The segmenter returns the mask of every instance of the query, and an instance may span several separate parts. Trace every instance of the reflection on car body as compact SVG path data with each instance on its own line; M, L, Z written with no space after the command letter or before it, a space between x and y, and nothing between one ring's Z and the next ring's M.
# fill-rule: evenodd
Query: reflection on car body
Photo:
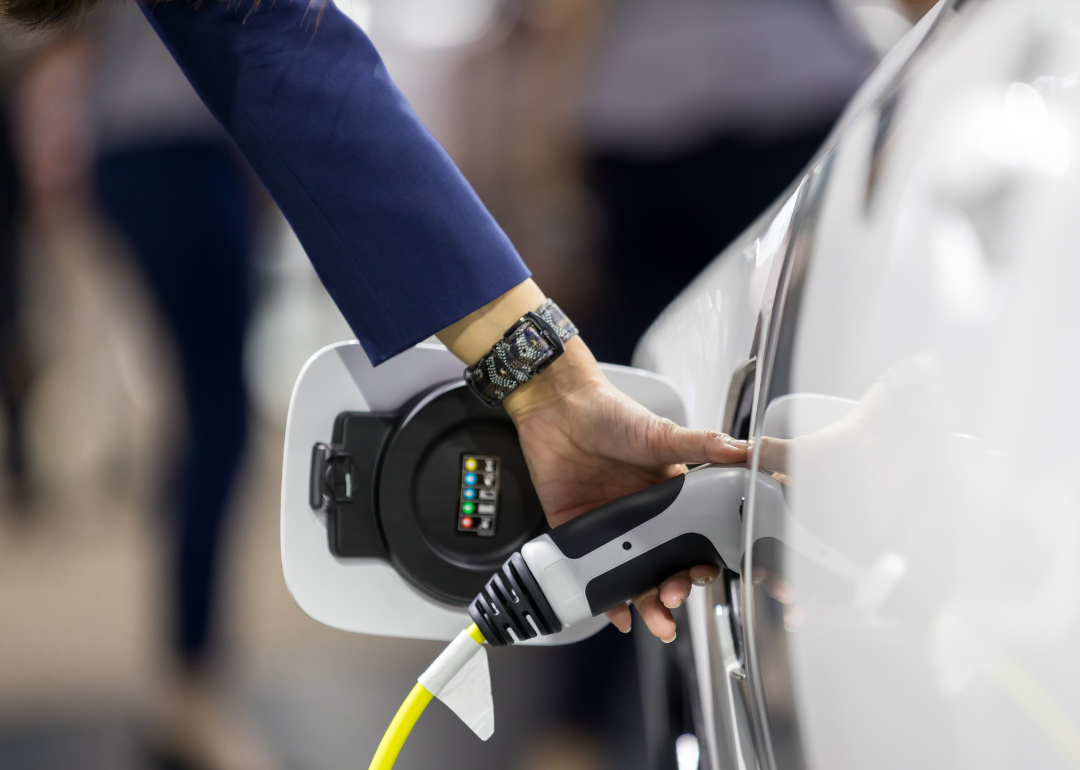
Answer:
M1080 763L1080 623L1080 496L1074 436L1080 432L1080 369L1072 340L1079 325L1080 151L1080 5L1062 0L971 0L941 3L880 65L802 180L686 290L643 339L634 363L674 379L683 389L691 426L737 431L737 415L757 444L752 471L782 479L785 518L767 512L755 482L748 485L744 508L746 565L741 573L693 593L686 612L693 648L690 676L704 768L1077 767Z

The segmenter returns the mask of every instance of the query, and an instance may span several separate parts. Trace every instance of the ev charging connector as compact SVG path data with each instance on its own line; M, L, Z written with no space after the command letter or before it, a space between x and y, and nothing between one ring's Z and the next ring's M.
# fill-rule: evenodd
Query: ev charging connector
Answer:
M745 467L707 465L599 507L527 542L490 580L469 606L469 614L491 646L502 646L576 626L641 593L682 570L707 563L739 573L742 561L742 508L750 473ZM781 514L784 498L775 479L759 473L759 506Z

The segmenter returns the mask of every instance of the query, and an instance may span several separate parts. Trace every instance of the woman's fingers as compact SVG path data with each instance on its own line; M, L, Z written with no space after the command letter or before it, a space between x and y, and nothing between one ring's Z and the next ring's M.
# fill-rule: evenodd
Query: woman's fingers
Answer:
M682 605L689 595L691 588L690 576L688 570L683 570L661 583L659 587L659 594L661 602L667 609L674 609Z
M662 604L669 609L674 609L682 605L689 596L692 585L704 586L713 583L720 573L719 568L712 565L700 565L680 572L663 582L659 587L659 592Z
M720 571L718 567L711 565L701 565L690 568L689 575L690 580L693 585L704 586L712 583L719 577Z
M611 623L622 633L630 633L632 622L632 617L629 606L625 604L620 604L605 612L605 614Z
M760 469L777 472L786 475L789 469L791 452L795 441L767 437L762 437L759 457Z
M633 603L649 631L666 643L673 641L676 635L676 625L669 609L661 603L659 588L653 588L635 598Z
M693 585L706 585L715 581L721 571L713 565L700 565L679 572L666 580L658 587L649 590L633 599L634 604L650 632L665 642L670 642L675 638L676 626L670 610L680 607L687 599ZM605 613L611 623L623 633L630 632L632 619L629 607L625 604L620 604Z

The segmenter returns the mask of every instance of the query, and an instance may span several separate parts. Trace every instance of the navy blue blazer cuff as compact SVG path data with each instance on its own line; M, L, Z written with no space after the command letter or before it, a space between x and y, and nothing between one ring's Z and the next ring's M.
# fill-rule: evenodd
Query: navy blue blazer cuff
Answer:
M524 281L530 273L503 232L440 145L424 127L393 82L368 37L329 0L309 6L305 0L244 0L240 3L206 0L196 6L181 0L142 5L147 16L202 99L222 125L289 221L320 277L374 364L381 362L461 318Z

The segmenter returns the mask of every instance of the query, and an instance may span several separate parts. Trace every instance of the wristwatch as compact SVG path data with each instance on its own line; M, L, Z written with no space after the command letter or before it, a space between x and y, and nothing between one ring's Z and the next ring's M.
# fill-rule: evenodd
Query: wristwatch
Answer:
M468 386L483 402L492 407L498 407L507 396L538 373L542 372L564 352L566 342L578 333L577 328L551 299L546 299L536 311L527 313L514 324L483 358L474 365L465 369L464 378Z

